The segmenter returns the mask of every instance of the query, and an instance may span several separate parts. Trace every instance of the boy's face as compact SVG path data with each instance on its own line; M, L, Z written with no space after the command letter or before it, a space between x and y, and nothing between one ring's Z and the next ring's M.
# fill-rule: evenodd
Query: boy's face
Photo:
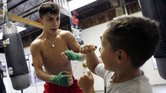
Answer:
M105 69L108 70L113 70L115 66L116 62L115 56L116 58L115 52L111 49L111 45L110 44L106 38L106 33L107 35L106 31L103 35L102 40L101 56L103 62L105 66Z
M48 31L48 32L52 33L56 32L60 25L60 14L52 14L48 13L42 17L41 20L42 25L43 23L44 30Z

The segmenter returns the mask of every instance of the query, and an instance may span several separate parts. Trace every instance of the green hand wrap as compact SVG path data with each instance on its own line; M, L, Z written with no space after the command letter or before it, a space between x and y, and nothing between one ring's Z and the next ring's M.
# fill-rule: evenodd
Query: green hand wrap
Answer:
M65 55L68 56L69 61L70 60L81 60L81 58L80 54L76 53L74 53L74 52L70 50L67 50L63 53L67 54Z
M66 74L65 76L65 72L61 72L57 75L53 75L49 78L49 82L53 83L60 86L68 86L68 80Z

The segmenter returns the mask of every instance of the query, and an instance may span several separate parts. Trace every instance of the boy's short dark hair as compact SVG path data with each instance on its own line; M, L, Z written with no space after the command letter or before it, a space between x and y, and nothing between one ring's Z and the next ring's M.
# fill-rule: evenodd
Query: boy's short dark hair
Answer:
M106 33L107 33L106 39L107 38L112 47L113 51L115 51L119 49L123 49L128 55L134 67L138 68L142 66L154 53L156 50L159 40L159 34L158 25L156 22L146 18L134 17L123 17L125 18L120 18L112 21L111 23L110 21L109 27Z
M59 14L60 13L60 9L58 5L53 2L49 1L51 2L46 2L41 4L38 10L39 12L39 17L42 18L43 16L49 14L47 13L54 14Z

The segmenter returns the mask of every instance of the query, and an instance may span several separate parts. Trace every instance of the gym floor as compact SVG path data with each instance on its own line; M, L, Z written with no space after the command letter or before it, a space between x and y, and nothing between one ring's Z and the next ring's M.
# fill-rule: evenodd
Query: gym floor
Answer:
M43 93L44 86L43 88L43 86L44 82L41 82L35 85L32 85L23 91L23 93ZM155 85L151 86L153 87L153 93L166 93L165 90L166 92L166 84L161 84L163 85ZM5 84L7 91L7 93L21 93L21 91L16 91L12 88L10 83L9 80L5 80ZM100 90L102 91L96 91L96 93L104 93L104 91Z

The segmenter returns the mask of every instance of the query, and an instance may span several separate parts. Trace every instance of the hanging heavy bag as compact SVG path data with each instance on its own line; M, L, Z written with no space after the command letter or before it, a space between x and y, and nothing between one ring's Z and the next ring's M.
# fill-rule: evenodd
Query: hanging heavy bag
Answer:
M140 0L141 8L142 8L142 12L145 17L148 17L159 22L160 26L160 40L158 48L154 56L156 59L158 69L160 76L164 79L166 79L166 68L165 70L166 64L166 25L165 27L166 23L166 11L165 13L166 7L166 1L164 0Z
M29 87L30 83L29 77L29 73L23 49L22 41L20 36L18 32L17 31L16 26L11 22L9 22L3 25L3 44L6 60L7 62L8 72L11 79L13 88L16 90L22 90L28 87Z

